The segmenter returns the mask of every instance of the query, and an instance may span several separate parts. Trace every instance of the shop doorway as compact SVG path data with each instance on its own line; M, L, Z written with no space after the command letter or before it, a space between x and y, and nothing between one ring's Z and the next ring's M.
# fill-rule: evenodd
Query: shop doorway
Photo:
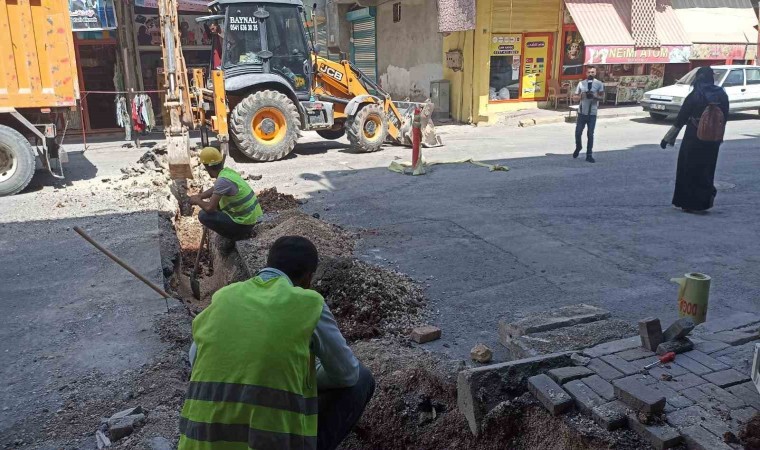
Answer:
M115 41L97 41L77 41L76 46L80 89L82 93L82 99L83 119L85 130L90 131L107 131L119 129L116 116L115 94L100 92L111 92L115 91L114 79L117 72L117 45Z

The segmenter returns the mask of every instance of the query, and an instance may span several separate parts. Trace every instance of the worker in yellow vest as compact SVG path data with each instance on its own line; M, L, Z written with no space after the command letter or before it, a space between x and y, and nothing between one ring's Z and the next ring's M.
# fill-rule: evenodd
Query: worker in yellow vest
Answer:
M190 203L200 207L199 220L206 227L229 239L236 240L244 239L250 236L253 226L262 215L263 211L253 190L239 173L230 168L224 166L225 157L219 150L213 147L204 147L200 153L200 160L211 177L216 180L213 187L199 194L190 197Z
M374 377L355 357L338 328L334 317L320 294L310 289L311 281L318 264L318 250L308 239L298 236L284 236L275 241L268 254L267 266L251 279L224 287L213 295L211 304L195 318L192 325L193 341L190 351L192 369L190 383L181 415L179 450L332 450L337 448L360 418L374 391Z

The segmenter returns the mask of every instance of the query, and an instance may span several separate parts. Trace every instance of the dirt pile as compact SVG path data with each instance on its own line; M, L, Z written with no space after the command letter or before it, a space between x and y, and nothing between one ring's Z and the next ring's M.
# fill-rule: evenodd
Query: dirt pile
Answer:
M288 194L279 193L276 187L272 187L263 190L257 193L257 197L264 213L279 212L284 210L295 209L302 203L292 195Z
M757 413L750 421L740 435L740 438L746 450L760 450L760 413Z
M357 356L372 372L376 380L375 393L354 433L340 447L345 450L469 449L476 450L499 450L507 448L515 450L557 449L617 449L634 450L648 447L633 432L626 430L607 432L580 414L554 418L528 394L497 406L486 418L482 434L476 438L471 434L465 418L458 412L456 404L456 378L458 371L464 368L464 362L446 360L416 347L411 347L404 341L384 339L358 342L352 345Z
M283 236L299 235L308 238L317 248L321 259L332 257L346 257L352 254L357 236L336 225L333 225L315 218L298 210L286 210L277 215L274 219L259 225L255 228L255 238L237 243L238 249L251 275L266 265L266 257L271 246L277 239Z
M322 294L339 324L341 330L348 341L367 339L387 334L398 335L407 335L412 328L421 323L421 313L424 302L424 295L421 288L405 275L349 258L325 258L321 262L313 283L313 288Z

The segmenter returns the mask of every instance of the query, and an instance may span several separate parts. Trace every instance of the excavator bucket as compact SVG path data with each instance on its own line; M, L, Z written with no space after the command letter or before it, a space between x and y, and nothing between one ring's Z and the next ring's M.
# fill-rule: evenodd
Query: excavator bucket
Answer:
M401 144L407 146L412 146L412 125L415 108L419 107L421 111L421 122L422 136L421 143L422 147L427 148L442 146L443 144L439 136L437 136L432 118L432 113L435 105L429 99L424 102L409 102L405 101L394 102L394 104L402 116L402 120L399 139Z

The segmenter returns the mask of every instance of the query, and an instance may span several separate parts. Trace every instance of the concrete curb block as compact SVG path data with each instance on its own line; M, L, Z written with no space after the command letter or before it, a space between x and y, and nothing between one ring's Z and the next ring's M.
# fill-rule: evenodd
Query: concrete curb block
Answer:
M482 420L490 410L501 402L521 395L528 390L528 378L555 368L567 366L572 364L570 356L575 352L562 352L469 369L459 372L457 383L457 396L458 408L466 418L473 434L479 435Z

